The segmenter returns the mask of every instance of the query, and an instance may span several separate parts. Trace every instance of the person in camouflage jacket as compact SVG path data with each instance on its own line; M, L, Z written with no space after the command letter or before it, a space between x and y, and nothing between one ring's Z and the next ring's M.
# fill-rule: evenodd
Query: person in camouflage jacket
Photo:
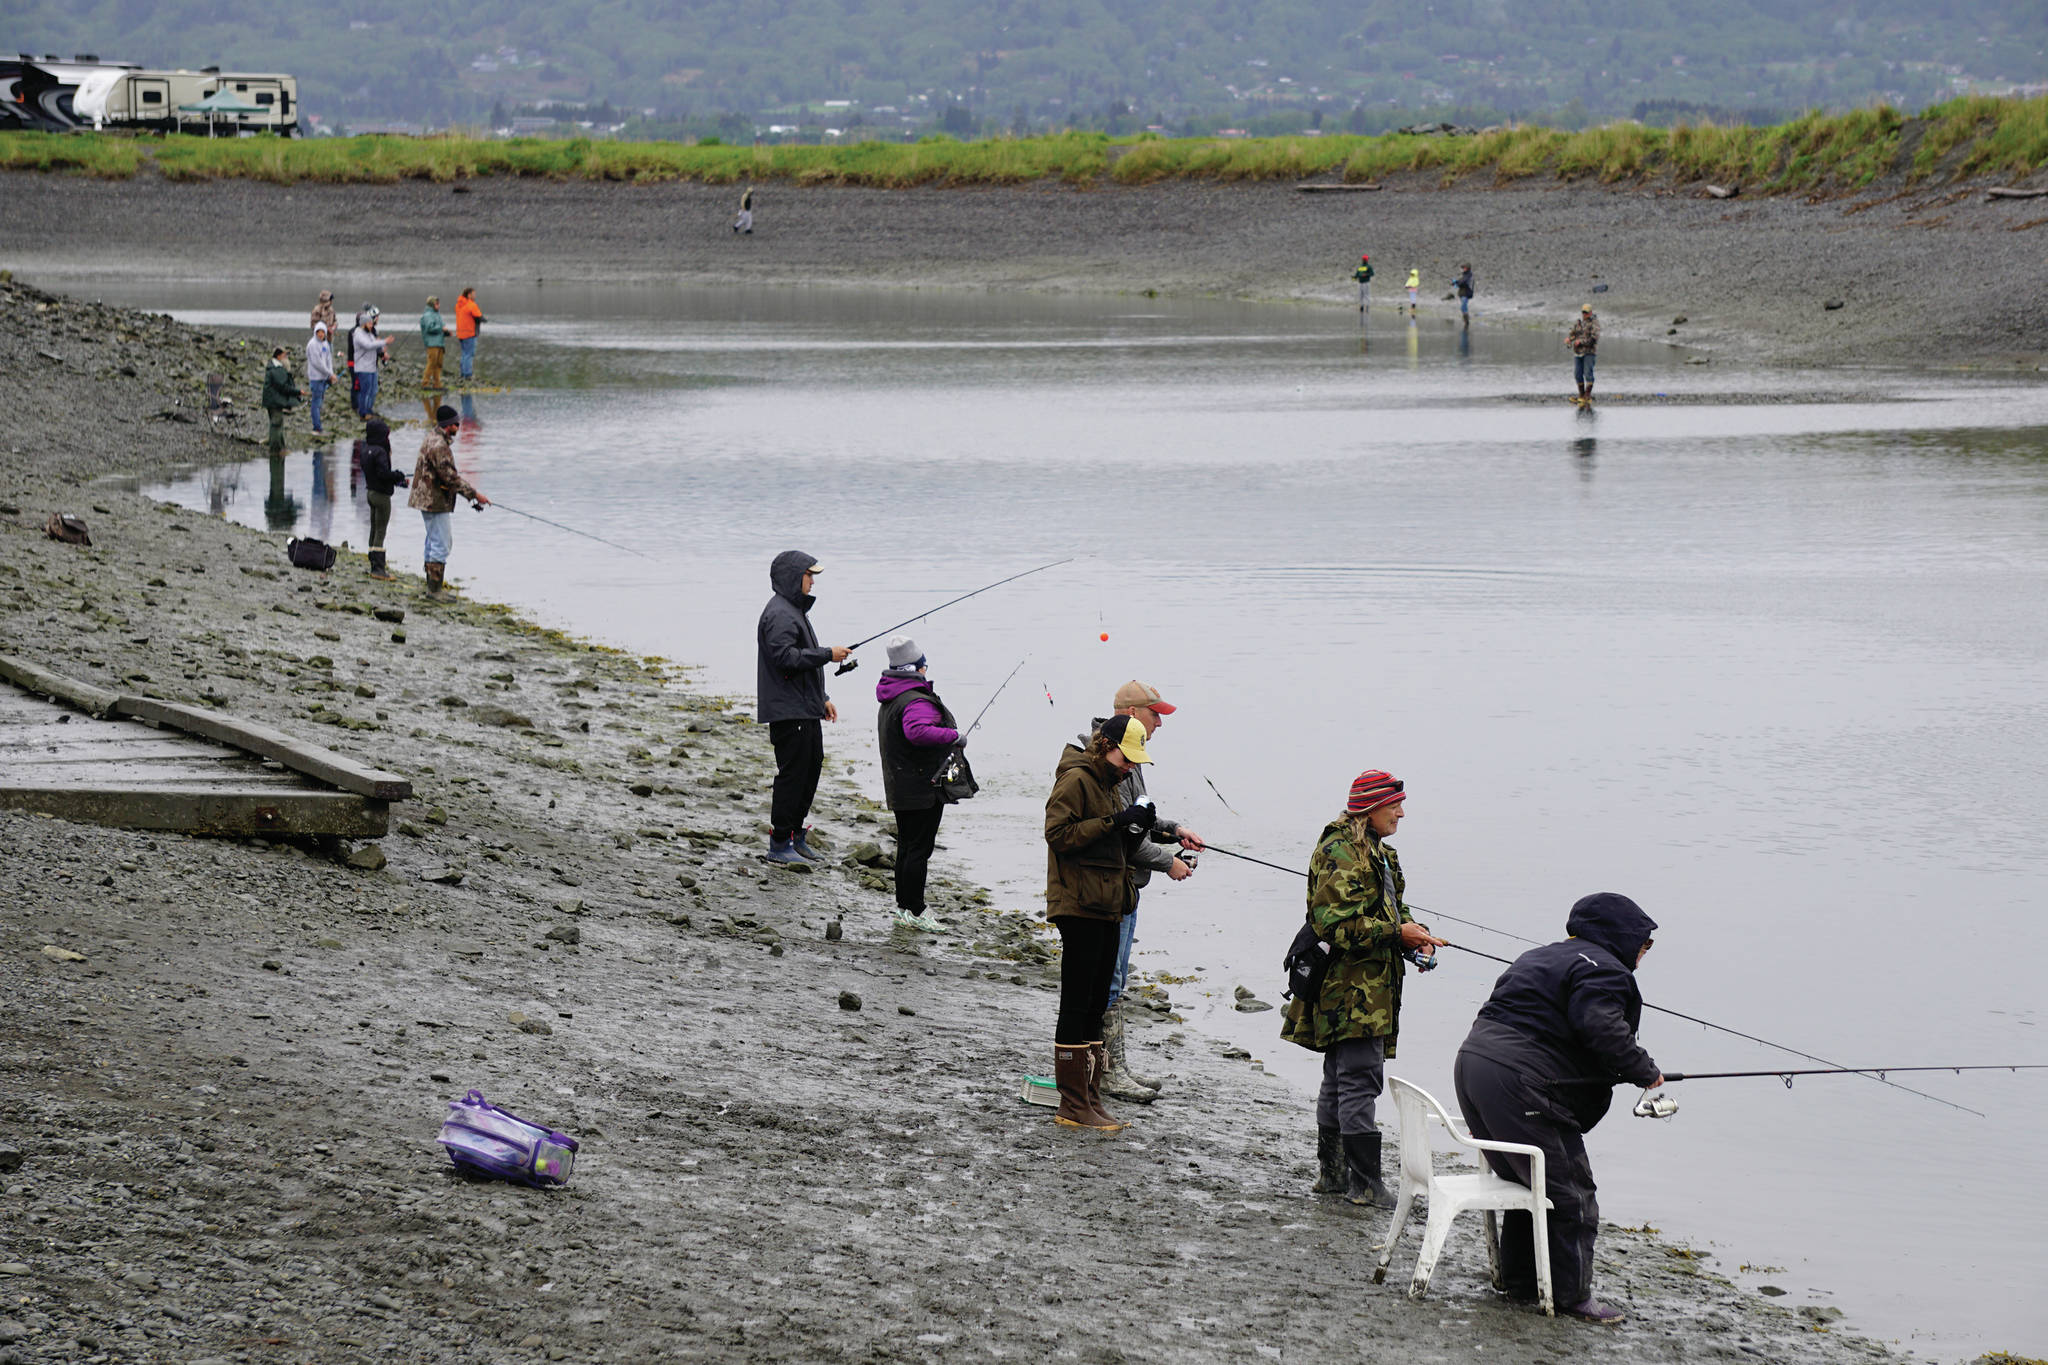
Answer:
M1296 996L1286 1008L1281 1038L1323 1054L1323 1078L1318 1101L1319 1193L1343 1193L1352 1202L1392 1209L1395 1201L1381 1179L1381 1136L1376 1123L1375 1104L1384 1087L1384 1062L1395 1054L1406 953L1431 953L1444 943L1414 921L1404 903L1405 884L1395 850L1384 842L1404 816L1404 784L1382 771L1369 770L1354 780L1345 813L1324 828L1310 860L1307 916L1318 938L1330 946L1329 963L1315 999Z

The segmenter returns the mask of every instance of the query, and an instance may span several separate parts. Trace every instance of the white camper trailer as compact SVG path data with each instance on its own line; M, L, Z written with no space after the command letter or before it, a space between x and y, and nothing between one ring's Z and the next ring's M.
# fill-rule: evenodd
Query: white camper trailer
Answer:
M201 71L105 68L83 75L69 101L73 115L81 126L172 131L274 132L291 137L298 129L296 79L287 74L222 72L212 67ZM255 106L256 111L237 115L224 124L185 111L225 88L238 103Z

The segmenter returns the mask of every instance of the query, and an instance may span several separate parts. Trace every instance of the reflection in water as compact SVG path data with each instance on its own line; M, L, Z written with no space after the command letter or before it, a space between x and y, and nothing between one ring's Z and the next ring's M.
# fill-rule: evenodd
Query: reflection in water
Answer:
M1417 319L1411 315L1407 323L1407 352L1410 369L1419 368L1419 331Z
M1471 336L1469 318L1467 318L1460 330L1458 341L1457 352L1462 362L1469 363L1471 355Z
M1597 438L1589 435L1577 438L1571 444L1571 450L1577 468L1583 481L1590 482L1595 464Z
M237 465L212 466L204 470L201 476L208 510L213 516L223 516L239 488L241 467Z
M285 459L281 453L269 457L269 486L264 505L267 527L273 531L289 531L294 528L300 510L298 501L288 493L284 485Z
M308 522L313 538L332 544L333 499L327 482L329 452L325 449L317 447L311 451L312 469L312 487Z

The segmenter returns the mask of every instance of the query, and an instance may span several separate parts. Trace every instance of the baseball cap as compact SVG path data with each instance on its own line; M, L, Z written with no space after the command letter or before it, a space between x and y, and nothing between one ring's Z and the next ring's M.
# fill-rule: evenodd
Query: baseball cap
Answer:
M1102 728L1102 733L1115 742L1126 758L1135 764L1152 763L1144 744L1145 736L1143 725L1128 716L1114 716Z
M1176 706L1165 701L1156 688L1136 680L1131 680L1120 686L1115 693L1113 709L1120 710L1133 707L1143 707L1152 710L1161 715L1171 715L1177 710Z

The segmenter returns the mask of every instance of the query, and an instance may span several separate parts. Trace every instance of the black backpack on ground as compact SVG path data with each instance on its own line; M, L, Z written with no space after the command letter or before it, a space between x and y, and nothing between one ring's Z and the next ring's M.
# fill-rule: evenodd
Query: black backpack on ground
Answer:
M296 567L324 571L332 567L336 559L336 549L320 540L309 538L295 538L288 542L287 551L290 562Z

